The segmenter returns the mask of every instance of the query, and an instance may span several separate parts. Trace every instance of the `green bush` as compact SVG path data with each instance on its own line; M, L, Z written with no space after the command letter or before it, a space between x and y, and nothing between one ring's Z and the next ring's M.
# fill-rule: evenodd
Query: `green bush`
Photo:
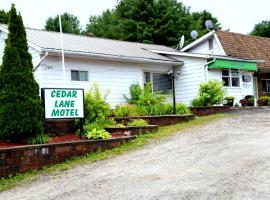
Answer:
M192 100L192 106L209 106L221 104L224 99L225 94L225 90L223 88L223 82L221 82L217 80L210 80L205 83L200 84L199 92L199 96Z
M31 137L27 139L27 144L33 145L36 144L44 144L48 142L49 138L49 137L48 135L43 133L44 134L41 134L35 137Z
M112 110L113 116L118 117L135 116L141 116L148 115L148 113L145 107L141 106L133 105L117 105L113 111Z
M85 132L85 137L89 139L106 139L111 138L111 136L107 131L103 129L93 128L94 129L87 130L86 134Z
M124 95L125 100L126 98L127 103L132 104L136 104L139 100L140 96L143 94L143 91L140 85L138 84L140 83L136 83L132 84L129 88L129 91L130 97L126 97L128 96Z
M176 114L190 114L191 112L189 108L183 103L177 103L176 106Z
M128 126L147 126L148 124L145 120L141 119L132 119L134 120L130 120L127 125Z
M110 108L109 104L106 103L106 98L109 93L108 90L103 96L102 93L100 91L98 84L95 82L94 82L89 92L87 93L86 93L84 102L85 112L85 121L86 123L101 122L105 121L107 116L110 114Z
M38 136L44 132L44 111L41 100L39 96L39 86L34 77L32 70L33 70L32 57L28 50L27 38L21 15L17 13L14 4L13 4L9 13L8 31L9 31L5 44L4 52L1 66L0 67L0 139L10 139L14 141L22 140Z
M191 103L192 106L194 107L198 107L205 106L205 102L203 98L201 97L197 97L193 99Z

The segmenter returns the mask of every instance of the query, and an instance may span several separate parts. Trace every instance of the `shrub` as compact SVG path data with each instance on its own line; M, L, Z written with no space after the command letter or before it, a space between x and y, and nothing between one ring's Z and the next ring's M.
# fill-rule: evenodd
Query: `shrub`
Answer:
M246 99L242 99L239 101L240 103L243 107L248 105L248 102L250 102Z
M87 93L86 93L84 102L85 104L85 122L87 123L91 123L101 121L99 122L105 121L106 117L110 114L110 108L109 104L106 103L106 98L109 93L109 91L107 91L103 96L102 93L100 91L98 84L95 82L94 82L89 92Z
M189 108L183 103L177 103L176 106L176 114L190 114L191 112Z
M143 91L140 85L138 84L140 83L135 83L131 85L130 85L129 89L130 97L126 97L128 96L124 95L125 100L126 98L127 103L132 104L136 104L139 100L140 96L142 95Z
M14 4L13 4L9 12L8 33L4 50L2 65L0 67L0 139L22 140L25 139L43 134L44 130L43 126L44 124L44 111L41 100L39 96L39 86L35 79L32 71L33 67L31 54L28 51L28 47L25 29L23 23L21 15L17 13Z
M270 101L270 97L268 96L264 96L260 97L257 101L257 104L260 106L267 106L268 105Z
M148 124L145 120L141 119L132 119L134 120L130 120L127 125L130 126L147 126Z
M179 103L177 104L176 105L176 114L186 114L190 113L190 111L188 107L184 104L183 103ZM172 103L168 103L164 105L164 113L162 114L166 114L168 115L173 114L173 105Z
M112 110L113 116L118 117L135 116L143 116L148 115L148 111L147 110L144 106L130 105L117 105L113 111Z
M106 139L111 138L111 136L106 130L102 129L93 128L93 129L87 131L85 135L86 138L91 139Z
M200 85L199 94L200 97L204 100L204 104L208 106L216 105L217 104L221 104L224 98L225 94L225 92L223 88L223 83L219 81L215 80L209 80L209 81Z
M48 135L43 133L44 134L41 134L35 137L31 137L27 139L27 144L32 144L30 145L39 144L44 144L48 142L49 138L49 137Z
M210 106L214 105L221 104L223 100L225 95L225 91L223 88L223 83L219 81L215 80L210 80L205 83L200 84L199 92L199 96L192 100L191 104L193 105L191 106Z
M206 106L205 103L204 99L201 97L197 97L193 99L191 103L191 104L193 107L197 107Z

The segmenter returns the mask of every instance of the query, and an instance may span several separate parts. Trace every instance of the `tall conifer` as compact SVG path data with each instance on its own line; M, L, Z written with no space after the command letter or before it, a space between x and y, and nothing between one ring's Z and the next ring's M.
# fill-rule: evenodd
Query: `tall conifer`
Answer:
M41 100L39 96L39 86L34 77L32 70L33 70L32 57L28 51L28 47L25 28L20 14L17 14L16 8L13 4L9 13L8 30L9 32L6 41L3 58L3 62L0 68L0 138L16 140L25 139L31 136L37 135L43 133L43 109Z

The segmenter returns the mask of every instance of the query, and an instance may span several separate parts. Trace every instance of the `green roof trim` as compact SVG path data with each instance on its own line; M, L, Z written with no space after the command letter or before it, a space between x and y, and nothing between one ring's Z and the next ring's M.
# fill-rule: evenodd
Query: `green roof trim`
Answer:
M243 61L225 60L221 59L216 59L215 62L209 64L208 67L210 69L220 69L224 68L229 69L236 69L248 71L257 71L257 63L253 62Z

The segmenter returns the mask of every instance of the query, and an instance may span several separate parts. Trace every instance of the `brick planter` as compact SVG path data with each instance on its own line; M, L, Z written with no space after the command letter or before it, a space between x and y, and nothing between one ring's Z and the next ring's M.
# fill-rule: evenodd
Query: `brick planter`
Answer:
M144 116L126 117L118 117L114 118L117 123L122 123L126 125L129 121L129 120L136 119L142 119L148 122L148 124L161 126L172 125L181 122L185 122L191 120L192 120L196 117L194 115L190 115L188 114L186 115L169 115L151 116Z
M191 112L195 115L198 116L205 116L215 114L222 113L226 112L230 110L230 106L207 106L205 107L190 107Z
M19 172L25 172L34 169L39 169L47 165L58 163L60 163L74 156L80 156L85 155L88 153L95 152L98 150L104 150L111 149L120 145L134 138L134 136L126 136L128 137L114 138L103 140L85 140L73 142L57 143L53 144L33 145L29 145L17 147L3 148L0 149L0 177L8 176L9 175L13 175Z
M112 134L119 133L119 134L123 134L127 132L129 132L131 136L132 135L138 135L149 132L156 132L158 130L158 126L156 125L150 125L148 126L140 126L134 127L136 126L131 126L115 128L105 128L106 130L107 131Z

